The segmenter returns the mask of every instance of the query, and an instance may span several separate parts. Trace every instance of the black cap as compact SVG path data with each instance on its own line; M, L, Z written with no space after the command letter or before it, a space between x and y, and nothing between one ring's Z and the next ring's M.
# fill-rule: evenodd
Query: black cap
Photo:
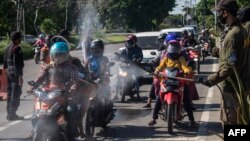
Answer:
M18 39L21 39L22 36L21 33L22 32L14 31L10 34L12 35L10 36L12 41L14 41Z
M244 23L248 21L250 21L250 6L246 6L248 7L241 8L239 11L238 15L241 22Z
M212 9L213 11L224 10L236 10L237 12L238 8L238 5L236 1L234 0L220 0L220 2Z

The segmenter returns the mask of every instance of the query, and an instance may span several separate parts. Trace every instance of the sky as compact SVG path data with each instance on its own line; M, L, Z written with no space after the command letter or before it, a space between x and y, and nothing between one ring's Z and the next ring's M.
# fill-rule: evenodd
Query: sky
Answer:
M189 6L194 5L200 2L202 0L176 0L176 2L177 6L173 9L174 10L169 13L172 14L183 14L183 10L182 12L183 7L181 6Z

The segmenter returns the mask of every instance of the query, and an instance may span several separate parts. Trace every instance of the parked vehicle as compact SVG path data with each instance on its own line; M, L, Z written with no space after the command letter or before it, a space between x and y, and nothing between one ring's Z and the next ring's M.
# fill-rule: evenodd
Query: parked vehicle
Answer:
M162 102L163 108L162 112L160 114L161 119L162 119L167 122L168 126L168 131L171 135L173 132L174 123L178 123L180 121L184 118L183 96L184 83L187 81L192 81L192 79L190 79L179 77L183 75L182 74L177 68L167 68L158 75L158 76L162 77L163 81L159 84L161 85L160 96Z
M142 32L136 33L137 41L137 45L142 49L143 55L143 60L137 65L145 71L139 73L141 74L140 78L140 85L147 84L151 84L152 80L152 75L148 75L154 71L154 67L149 63L159 55L159 50L158 52L159 46L157 39L160 34L161 33L157 31L153 31L151 32ZM154 51L155 53L155 55L152 55L151 52Z
M172 34L173 33L177 35L177 39L180 40L182 37L182 32L185 30L181 28L166 28L168 29L163 29L159 32L168 34L171 33Z
M85 133L88 137L92 137L93 136L95 131L95 127L99 127L106 128L108 123L115 117L115 113L116 111L113 107L113 101L111 100L110 83L110 74L109 74L102 76L96 80L98 87L97 94L89 99L90 101L89 107L87 111L85 122ZM110 67L114 65L114 62L111 62L107 65Z

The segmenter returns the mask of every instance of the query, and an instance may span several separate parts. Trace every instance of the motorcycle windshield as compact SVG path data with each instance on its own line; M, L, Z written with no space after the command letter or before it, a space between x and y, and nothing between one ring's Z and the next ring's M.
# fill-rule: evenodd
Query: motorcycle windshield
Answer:
M176 77L179 71L177 68L167 68L166 70L165 68L165 73L167 77Z

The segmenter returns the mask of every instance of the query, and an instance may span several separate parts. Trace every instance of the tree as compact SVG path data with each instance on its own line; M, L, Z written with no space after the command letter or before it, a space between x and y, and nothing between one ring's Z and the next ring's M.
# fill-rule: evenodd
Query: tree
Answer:
M101 18L105 23L108 29L116 29L120 27L131 29L135 29L137 31L143 31L148 30L157 29L160 24L172 9L175 5L175 0L155 0L154 2L147 0L108 0L106 5L100 6L98 10Z
M200 26L207 27L213 27L214 25L214 16L211 10L214 6L215 5L215 1L213 0L202 0L197 4L196 9L196 15L197 13L196 17L198 18L198 23Z
M15 21L16 17L16 11L15 13L16 9L15 5L12 1L6 0L1 0L0 3L0 36L4 36L12 30L15 29L15 22L12 21Z

